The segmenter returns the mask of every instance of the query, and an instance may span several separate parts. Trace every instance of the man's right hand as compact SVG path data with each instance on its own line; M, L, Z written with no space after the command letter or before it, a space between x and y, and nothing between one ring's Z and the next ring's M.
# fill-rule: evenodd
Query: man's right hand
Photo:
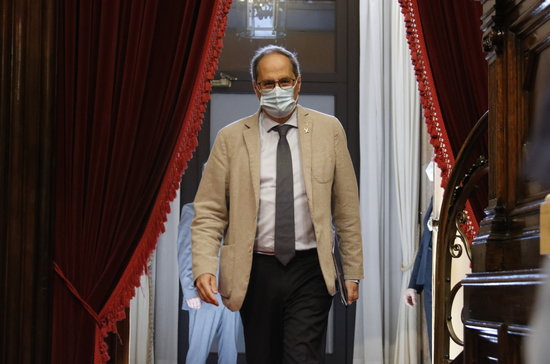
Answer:
M195 285L201 299L205 302L218 306L219 304L215 296L218 293L216 281L216 277L213 275L208 273L204 273L199 276L195 281Z

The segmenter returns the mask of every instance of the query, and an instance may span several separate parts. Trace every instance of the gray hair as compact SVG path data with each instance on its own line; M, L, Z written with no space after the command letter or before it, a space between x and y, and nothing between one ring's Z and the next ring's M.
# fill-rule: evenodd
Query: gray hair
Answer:
M289 51L283 47L275 45L268 45L258 49L255 54L252 58L250 64L250 73L253 81L256 82L258 73L257 68L259 61L266 55L274 53L278 53L287 57L290 61L292 65L293 72L297 78L300 74L300 66L297 57L295 53Z

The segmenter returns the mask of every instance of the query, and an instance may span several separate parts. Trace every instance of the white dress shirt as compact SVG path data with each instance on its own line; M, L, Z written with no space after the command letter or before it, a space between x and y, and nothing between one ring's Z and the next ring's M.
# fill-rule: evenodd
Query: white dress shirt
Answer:
M274 254L275 221L276 179L276 168L277 146L279 139L278 131L268 131L279 124L271 119L261 111L259 120L260 124L260 144L261 148L260 163L260 197L257 229L255 243L255 251L264 254ZM296 110L285 124L296 126L287 132L287 138L290 148L292 157L293 179L295 234L295 244L296 250L305 250L315 248L316 244L315 236L307 199L302 169L298 130L297 125L297 114Z

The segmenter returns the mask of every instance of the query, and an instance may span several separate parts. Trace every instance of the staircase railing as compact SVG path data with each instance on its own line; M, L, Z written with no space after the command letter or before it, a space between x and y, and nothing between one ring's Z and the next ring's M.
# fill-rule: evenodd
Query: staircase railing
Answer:
M434 323L434 363L456 363L461 362L462 355L458 355L454 360L449 359L450 339L462 346L464 345L454 330L451 311L454 299L462 286L460 281L451 288L451 269L453 259L460 258L465 251L471 262L470 242L461 228L467 220L464 210L467 201L480 181L488 172L488 161L486 157L481 155L475 155L476 146L487 131L488 123L488 111L480 119L469 134L456 159L447 184L444 194L439 217L435 272Z

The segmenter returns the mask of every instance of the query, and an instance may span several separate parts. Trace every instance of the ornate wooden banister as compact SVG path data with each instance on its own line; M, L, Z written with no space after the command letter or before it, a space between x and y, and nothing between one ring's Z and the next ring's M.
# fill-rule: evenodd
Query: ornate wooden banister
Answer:
M461 256L464 250L471 261L470 243L461 228L466 221L464 210L467 201L480 181L488 172L488 159L484 156L474 154L477 145L487 132L488 120L488 111L480 119L471 131L461 149L457 157L449 178L444 194L440 212L437 244L435 273L434 322L434 363L453 363L449 356L450 338L460 345L464 345L456 334L452 325L451 311L454 298L461 287L460 282L451 288L451 272L452 260ZM454 362L459 362L463 356L459 355ZM460 244L455 241L460 238Z

